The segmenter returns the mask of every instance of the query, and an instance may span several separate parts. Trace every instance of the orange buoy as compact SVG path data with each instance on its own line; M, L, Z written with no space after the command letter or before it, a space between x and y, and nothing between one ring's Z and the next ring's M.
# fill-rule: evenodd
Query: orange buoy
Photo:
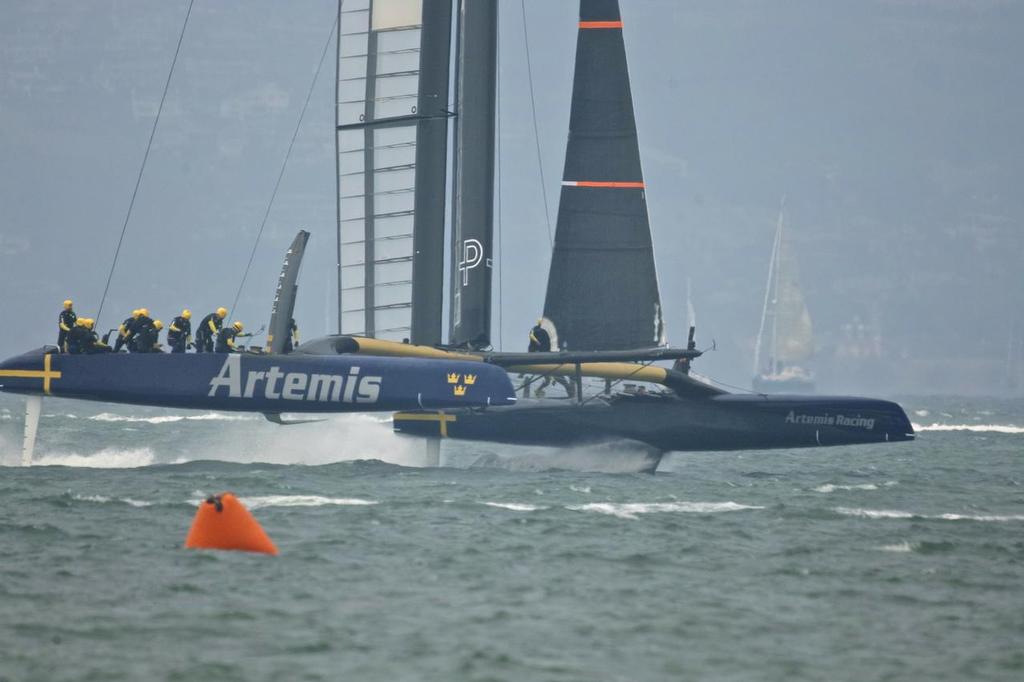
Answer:
M216 549L246 551L278 555L278 549L246 507L232 494L232 493L227 492L210 497L200 504L185 542L185 547L192 549Z

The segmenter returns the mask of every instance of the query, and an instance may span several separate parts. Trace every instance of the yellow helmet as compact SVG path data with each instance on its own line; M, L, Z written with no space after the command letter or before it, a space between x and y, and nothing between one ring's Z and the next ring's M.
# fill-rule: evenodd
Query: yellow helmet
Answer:
M64 300L63 305L64 309L71 309L73 305L73 301L70 299Z
M85 327L88 329L92 329L94 326L95 322L93 318L86 318L84 322Z
M228 313L227 309L223 307L219 307L216 311L216 313L220 318L224 318L226 317Z
M149 315L149 309L144 307L139 309L140 315L148 317Z
M136 309L132 311L132 317L134 318L138 318L142 313L142 309Z
M153 324L154 326L157 330L161 330L164 326L161 320L157 319L159 320L155 320Z
M192 315L190 310L186 309L184 309L181 314L181 315L185 320L189 320L190 319Z
M77 318L75 322L75 326L85 326L86 318Z
M234 329L239 332L241 332L242 331L244 327L242 322L240 321L235 321L233 324Z

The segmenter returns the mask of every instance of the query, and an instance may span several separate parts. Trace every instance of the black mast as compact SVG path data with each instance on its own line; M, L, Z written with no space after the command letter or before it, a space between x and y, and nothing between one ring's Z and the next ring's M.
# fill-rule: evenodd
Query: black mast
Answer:
M457 117L453 170L454 174L450 324L449 345L484 349L490 344L494 169L494 149L498 3L494 0L464 0L460 5L457 78Z
M581 0L570 125L553 254L543 315L554 325L560 347L572 350L619 350L664 345L664 331L654 258L619 9L617 0Z
M425 0L421 38L419 95L417 110L420 115L417 132L416 167L428 170L417 175L414 204L413 279L412 301L411 344L438 345L442 342L442 324L446 179L444 169L447 153L448 110L452 0Z

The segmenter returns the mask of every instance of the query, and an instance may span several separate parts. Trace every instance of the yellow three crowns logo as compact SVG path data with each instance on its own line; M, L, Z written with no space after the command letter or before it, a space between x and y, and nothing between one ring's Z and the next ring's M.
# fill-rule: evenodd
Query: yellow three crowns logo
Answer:
M467 391L467 387L475 384L478 376L474 374L461 375L456 373L450 373L446 375L447 383L453 385L453 394L456 396L465 396Z

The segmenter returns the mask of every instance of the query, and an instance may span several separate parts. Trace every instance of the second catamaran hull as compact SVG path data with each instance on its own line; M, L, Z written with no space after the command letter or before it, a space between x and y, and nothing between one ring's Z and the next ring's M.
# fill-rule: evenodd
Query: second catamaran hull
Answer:
M871 399L838 397L726 395L702 399L680 399L673 396L621 396L608 402L596 401L580 406L568 401L525 401L514 407L499 409L396 413L393 428L403 434L529 445L566 446L621 439L641 442L664 451L682 451L812 447L912 440L914 431L902 408L891 402Z

